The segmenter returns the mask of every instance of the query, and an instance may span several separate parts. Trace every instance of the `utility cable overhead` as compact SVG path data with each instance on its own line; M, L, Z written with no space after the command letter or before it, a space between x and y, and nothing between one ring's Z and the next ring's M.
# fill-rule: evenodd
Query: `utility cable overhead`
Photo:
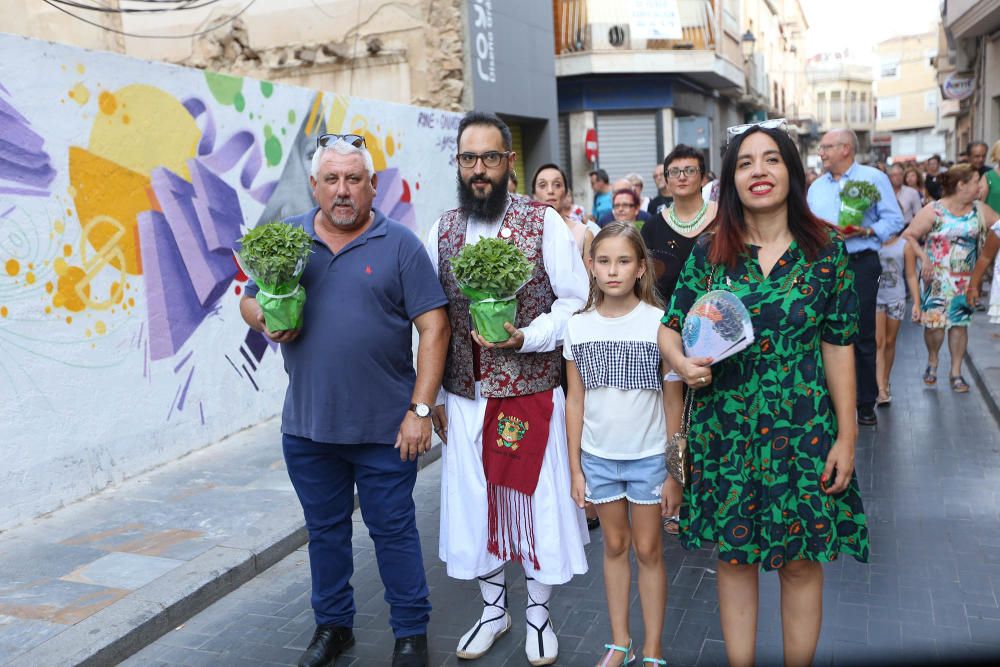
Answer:
M234 15L209 28L191 33L176 35L159 35L134 33L113 28L101 24L74 13L60 5L67 4L70 0L42 0L48 5L80 21L109 32L129 37L155 39L186 39L210 33L234 21L247 11L258 0L251 0ZM212 4L221 0L203 0L201 6ZM98 8L87 5L86 9L94 10ZM192 9L196 7L185 7L182 9ZM174 8L178 10L182 8Z
M164 6L144 8L98 6L85 4L74 0L51 0L50 4L54 3L72 8L111 14L146 13L162 13L197 9L209 6L221 0L186 0L177 4L178 0L168 0L166 1L178 5L169 7ZM147 4L163 5L167 2L152 2ZM136 3L144 0L131 0Z
M221 0L127 0L130 4L151 5L147 7L110 7L99 4L84 4L76 0L52 0L52 3L83 10L120 14L129 13L159 13L197 9L214 4Z

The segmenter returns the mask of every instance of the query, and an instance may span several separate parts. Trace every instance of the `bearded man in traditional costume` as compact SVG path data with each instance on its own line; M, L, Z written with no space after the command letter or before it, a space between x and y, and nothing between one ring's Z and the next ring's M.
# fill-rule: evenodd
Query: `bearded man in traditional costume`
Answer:
M511 627L504 567L509 560L522 563L527 581L525 653L531 665L553 665L559 653L548 606L554 586L588 570L583 546L589 541L584 514L572 501L565 424L565 398L560 385L560 347L567 319L584 306L590 282L569 230L556 210L506 190L515 156L509 127L493 114L469 112L458 127L458 208L442 214L429 233L428 250L450 303L448 309L452 329L442 394L434 413L435 426L444 441L439 554L452 578L479 580L484 606L482 616L458 642L458 658L479 658ZM502 238L519 248L536 269L518 295L517 321L504 324L511 338L493 345L470 327L469 299L459 291L450 262L465 245L486 237Z

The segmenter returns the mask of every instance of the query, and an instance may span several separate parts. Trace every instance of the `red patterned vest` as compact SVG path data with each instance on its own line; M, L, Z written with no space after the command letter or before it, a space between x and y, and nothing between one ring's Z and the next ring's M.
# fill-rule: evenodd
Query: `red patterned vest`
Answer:
M452 331L443 381L444 388L450 392L470 399L474 398L473 347L470 330L469 300L459 289L449 260L458 254L465 243L468 219L464 211L456 209L443 214L439 223L438 256L440 281L449 300L448 311ZM539 315L549 312L556 298L543 264L542 243L546 206L519 195L511 195L511 201L500 229L501 239L506 228L510 230L509 238L536 267L530 280L517 295L518 306L515 327L524 328ZM521 353L514 350L482 349L480 353L481 393L485 398L495 398L528 395L548 390L560 385L560 352Z

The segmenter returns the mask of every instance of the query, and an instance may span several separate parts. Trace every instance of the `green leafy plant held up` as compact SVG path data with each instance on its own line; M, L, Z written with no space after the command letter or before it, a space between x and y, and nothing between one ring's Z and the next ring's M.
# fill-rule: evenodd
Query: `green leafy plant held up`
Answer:
M498 238L487 237L474 244L464 246L457 256L452 258L451 262L455 277L460 286L489 294L494 298L511 297L530 277L534 268L521 251L511 243Z
M455 278L463 294L470 299L470 312L475 328L482 337L491 342L503 342L510 337L504 326L505 321L514 324L517 311L516 293L531 277L535 267L515 245L498 238L487 237L472 245L465 245L456 257L450 259Z
M266 327L270 332L275 332L301 328L306 294L299 282L312 246L312 239L303 228L280 222L271 222L256 227L245 234L240 241L240 249L236 254L242 268L257 284L259 291L256 298L264 314Z

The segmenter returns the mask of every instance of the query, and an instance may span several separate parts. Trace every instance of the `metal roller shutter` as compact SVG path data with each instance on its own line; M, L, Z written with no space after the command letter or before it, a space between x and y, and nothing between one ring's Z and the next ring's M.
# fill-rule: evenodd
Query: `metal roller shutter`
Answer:
M607 171L612 182L616 179L624 178L628 173L634 172L642 175L645 182L659 160L657 153L657 125L655 112L643 112L641 113L598 113L596 121L599 146L598 166Z
M522 130L520 124L514 123L507 123L512 135L512 150L516 153L514 168L518 181L517 192L521 194L525 194L530 185L527 181L531 178L531 174L526 174L524 164Z
M559 164L565 172L570 185L573 181L572 166L570 146L569 127L569 119L568 115L564 114L559 116L558 124L559 136Z

